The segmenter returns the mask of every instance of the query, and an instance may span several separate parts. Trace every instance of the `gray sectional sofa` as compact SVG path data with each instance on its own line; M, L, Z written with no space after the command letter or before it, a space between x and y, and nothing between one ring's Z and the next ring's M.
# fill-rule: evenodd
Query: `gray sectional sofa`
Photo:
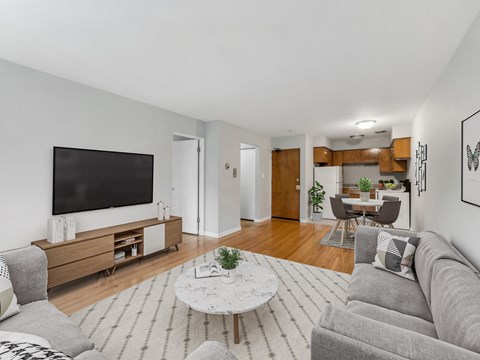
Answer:
M37 335L47 340L51 345L53 349L61 351L77 360L106 360L104 356L94 349L94 344L81 332L80 328L72 323L69 318L47 301L47 259L45 253L37 247L31 246L24 248L0 253L4 256L7 263L14 291L20 306L20 312L15 315L0 322L0 331L11 331Z
M311 356L313 360L333 360L352 359L359 360L392 359L436 359L480 359L480 280L478 271L457 251L440 236L434 233L426 232L417 234L404 231L388 230L388 232L404 236L419 236L420 240L414 260L418 282L414 282L385 271L376 269L372 265L376 253L377 235L383 229L362 227L357 230L355 241L355 266L348 292L348 301L345 310L328 306L323 313L320 321L312 332Z

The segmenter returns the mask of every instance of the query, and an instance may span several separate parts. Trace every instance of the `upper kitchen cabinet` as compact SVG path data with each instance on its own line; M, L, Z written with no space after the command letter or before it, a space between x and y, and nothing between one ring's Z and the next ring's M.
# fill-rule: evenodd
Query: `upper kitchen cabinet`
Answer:
M379 169L380 173L404 172L408 171L407 170L407 160L395 160L393 157L392 150L389 148L382 148L379 152Z
M411 139L409 136L408 138L404 138L394 139L392 143L392 149L393 155L395 160L406 159L410 159L411 157Z
M375 164L379 162L379 149L373 148L372 149L350 150L346 150L342 151L342 160L343 164Z
M313 150L313 159L314 163L322 164L323 165L327 165L331 166L333 163L333 152L329 149L325 147L314 147Z
M343 164L343 151L334 151L333 154L333 166L342 166Z

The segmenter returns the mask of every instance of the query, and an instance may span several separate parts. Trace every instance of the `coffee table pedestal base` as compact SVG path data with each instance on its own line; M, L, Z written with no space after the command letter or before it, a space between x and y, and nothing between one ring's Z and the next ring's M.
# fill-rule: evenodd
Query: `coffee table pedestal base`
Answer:
M234 344L239 344L240 341L239 336L239 314L233 314L233 321L234 339Z

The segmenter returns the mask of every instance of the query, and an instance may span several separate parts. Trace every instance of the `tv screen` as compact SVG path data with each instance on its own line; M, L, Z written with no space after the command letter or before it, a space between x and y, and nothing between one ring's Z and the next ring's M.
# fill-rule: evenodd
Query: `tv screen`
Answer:
M153 202L153 155L81 149L58 147L54 147L53 186L53 215L116 207L149 203Z

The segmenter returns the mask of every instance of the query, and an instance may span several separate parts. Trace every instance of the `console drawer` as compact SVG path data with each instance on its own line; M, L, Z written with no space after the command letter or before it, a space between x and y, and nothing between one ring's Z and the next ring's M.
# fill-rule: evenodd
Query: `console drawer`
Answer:
M67 264L94 256L98 254L104 253L109 251L113 251L114 241L113 235L106 236L83 241L68 243L64 245L48 249L46 249L46 253L48 261L48 268L54 268L62 265Z
M111 251L106 253L84 259L49 269L48 272L48 289L64 283L101 271L111 268L114 265L113 260L114 260L113 251Z

